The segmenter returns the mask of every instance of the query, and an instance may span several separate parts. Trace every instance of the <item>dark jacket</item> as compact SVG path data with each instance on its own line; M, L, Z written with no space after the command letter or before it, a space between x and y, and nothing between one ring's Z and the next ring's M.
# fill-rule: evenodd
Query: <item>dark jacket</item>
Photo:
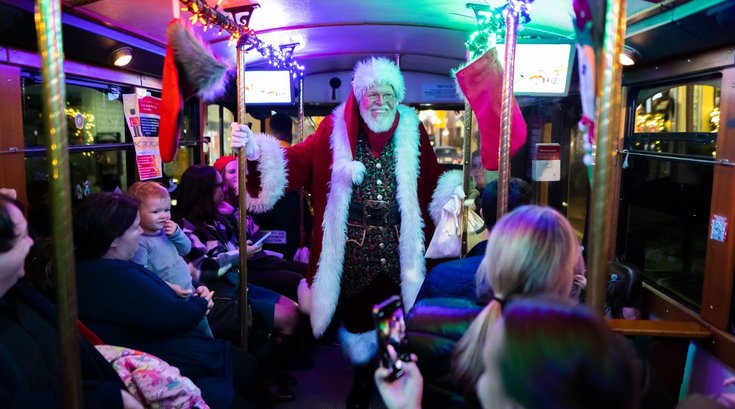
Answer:
M132 261L99 259L77 262L77 290L79 318L107 344L122 346L150 353L177 367L183 375L189 377L201 389L204 399L212 406L221 406L217 402L223 402L226 407L233 398L231 345L226 341L211 339L196 328L207 312L207 301L198 297L181 298L158 276Z
M25 283L18 283L0 299L0 400L3 408L62 408L60 365L59 337L57 311L53 305L34 289ZM80 336L79 341L79 350L83 385L84 408L122 408L121 390L125 390L125 386L110 364L97 351L90 343Z
M476 283L475 274L484 256L487 243L486 240L475 245L467 254L464 258L448 261L437 265L427 273L417 297L417 302L423 299L432 298L461 298L472 302L476 302Z

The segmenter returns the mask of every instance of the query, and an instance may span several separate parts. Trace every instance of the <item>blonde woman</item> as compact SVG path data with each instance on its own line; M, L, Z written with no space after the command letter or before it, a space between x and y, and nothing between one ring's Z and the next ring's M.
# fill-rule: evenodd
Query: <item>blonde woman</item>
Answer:
M504 302L513 296L542 294L562 299L571 299L575 268L581 256L578 243L573 229L565 217L552 208L531 205L518 208L499 220L490 234L485 256L477 273L478 289L486 288L485 281L494 292L494 297L473 322L466 333L456 346L453 358L452 375L456 384L472 406L479 407L475 386L483 370L482 349L490 329L501 314Z

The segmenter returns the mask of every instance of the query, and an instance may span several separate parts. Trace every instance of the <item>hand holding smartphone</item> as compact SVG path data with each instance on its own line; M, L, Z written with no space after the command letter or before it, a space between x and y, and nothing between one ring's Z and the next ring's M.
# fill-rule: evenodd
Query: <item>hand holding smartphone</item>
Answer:
M273 232L267 232L256 242L252 245L256 247L262 246L262 245L265 241L272 233Z
M378 341L378 348L382 366L391 370L390 379L394 380L402 376L403 372L403 362L410 362L410 355L407 350L407 341L405 336L406 330L402 302L399 296L393 296L372 308L375 322Z

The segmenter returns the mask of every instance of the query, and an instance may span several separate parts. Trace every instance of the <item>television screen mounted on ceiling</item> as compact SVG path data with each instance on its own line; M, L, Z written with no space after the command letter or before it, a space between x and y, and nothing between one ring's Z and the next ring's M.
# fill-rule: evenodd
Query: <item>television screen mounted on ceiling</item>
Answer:
M514 94L518 96L567 96L569 89L569 84L573 67L574 48L573 44L567 43L519 43L516 48L514 86ZM497 44L498 57L502 65L504 65L504 44Z
M246 104L261 104L265 105L274 104L289 104L293 103L293 95L290 72L286 70L272 70L270 71L246 71L245 76L245 98Z

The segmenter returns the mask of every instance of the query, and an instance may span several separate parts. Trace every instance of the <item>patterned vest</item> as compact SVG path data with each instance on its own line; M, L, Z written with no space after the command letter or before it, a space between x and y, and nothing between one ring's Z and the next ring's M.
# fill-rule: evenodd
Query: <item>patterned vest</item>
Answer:
M347 238L341 286L341 297L353 298L366 289L375 278L383 274L400 287L399 234L400 224L396 199L397 182L395 172L394 137L384 146L378 158L371 151L365 136L360 133L356 149L356 159L365 165L366 171L362 184L353 187L350 212L347 228ZM382 217L371 217L371 215L382 215ZM363 211L366 217L359 217Z

